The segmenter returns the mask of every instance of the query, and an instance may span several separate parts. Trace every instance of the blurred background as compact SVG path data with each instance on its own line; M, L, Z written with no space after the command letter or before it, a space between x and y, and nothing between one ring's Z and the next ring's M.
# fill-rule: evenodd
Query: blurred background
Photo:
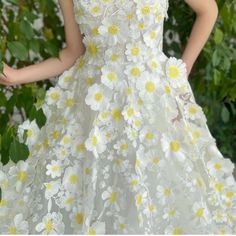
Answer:
M198 104L201 105L207 117L209 129L217 141L217 146L225 157L230 159L236 164L236 43L236 0L217 0L219 11L219 17L212 33L208 41L195 64L189 79L193 91ZM65 38L62 18L58 3L53 0L36 0L32 1L26 0L0 0L0 71L2 71L2 60L14 68L20 68L43 60L49 57L57 56L60 49L64 46ZM16 133L18 125L26 119L35 120L40 128L45 124L46 120L41 108L44 101L45 91L51 87L55 82L54 77L48 80L22 85L7 87L0 85L0 161L4 166L10 159L15 162L26 159L29 153L26 146L17 139ZM192 26L196 16L183 0L169 0L170 4L168 13L169 19L165 22L164 45L164 50L167 55L180 57L186 44Z

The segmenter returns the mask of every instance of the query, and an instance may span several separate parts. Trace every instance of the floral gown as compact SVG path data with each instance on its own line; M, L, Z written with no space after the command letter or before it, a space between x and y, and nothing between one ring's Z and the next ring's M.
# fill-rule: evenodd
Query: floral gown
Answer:
M47 117L47 123L40 130L34 121L27 120L18 127L18 135L22 142L24 130L28 131L26 143L30 150L30 157L25 161L21 161L15 164L11 162L0 168L0 184L2 191L2 199L0 203L0 233L5 234L213 234L236 233L236 183L232 173L234 166L232 162L221 155L207 126L207 121L202 109L196 102L187 77L185 62L178 58L166 56L162 51L163 33L163 21L167 18L168 0L74 0L74 13L84 36L83 41L86 46L86 53L79 57L73 66L60 75L56 84L47 91L43 110Z

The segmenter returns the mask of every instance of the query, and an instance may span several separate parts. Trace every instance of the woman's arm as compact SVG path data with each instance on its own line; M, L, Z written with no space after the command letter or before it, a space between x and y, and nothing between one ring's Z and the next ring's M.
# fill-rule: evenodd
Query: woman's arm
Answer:
M188 5L195 11L197 15L196 20L193 26L189 39L182 56L182 60L186 63L188 76L193 66L193 65L205 44L208 39L216 21L218 14L218 8L216 3L215 0L185 0Z
M11 85L27 83L47 79L59 75L67 69L71 67L76 60L80 55L84 54L85 50L84 44L82 42L82 35L80 31L79 26L76 22L73 9L73 0L59 0L59 2L64 20L65 33L66 43L66 47L59 52L59 56L60 60L58 58L54 57L45 60L37 64L30 65L19 69L14 69L10 67L4 63L3 73L7 76L6 77L0 74L0 84Z

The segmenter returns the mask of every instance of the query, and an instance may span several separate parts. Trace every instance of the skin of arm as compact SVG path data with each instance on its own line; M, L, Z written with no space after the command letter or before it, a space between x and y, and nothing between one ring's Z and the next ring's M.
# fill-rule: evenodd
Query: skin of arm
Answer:
M185 0L186 3L195 11L196 15L196 19L193 26L188 42L185 48L181 59L185 62L187 71L188 76L189 75L194 64L197 58L209 37L211 33L217 19L218 15L218 7L215 1L216 0Z
M18 69L12 68L5 63L4 64L3 71L4 75L0 74L0 84L8 85L12 85L28 83L51 78L60 74L72 66L78 57L84 54L85 50L85 47L82 41L83 36L77 23L75 19L73 8L73 0L59 0L60 8L61 8L64 21L64 29L66 41L66 47L60 50L59 54L59 58L53 57L47 59L39 63L31 65Z

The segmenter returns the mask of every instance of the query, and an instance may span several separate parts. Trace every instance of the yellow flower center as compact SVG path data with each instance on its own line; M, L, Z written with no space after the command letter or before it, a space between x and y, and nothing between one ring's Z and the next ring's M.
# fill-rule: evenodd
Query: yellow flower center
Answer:
M203 215L203 209L201 208L199 208L196 213L196 214L198 217L202 217Z
M26 179L27 175L26 171L20 171L18 174L17 178L20 182L24 182Z
M33 130L32 129L28 129L27 132L27 137L32 137L33 135Z
M131 49L131 52L132 56L138 56L140 52L139 48L135 47Z
M89 53L93 56L96 56L98 51L97 45L93 43L91 43L88 45L88 49Z
M112 192L110 196L110 202L115 202L117 199L117 193L116 192Z
M59 97L59 93L57 92L52 92L50 95L51 99L55 101L56 99L57 101Z
M109 72L107 76L110 81L113 81L117 79L115 78L117 78L115 73L114 72L110 72L110 74Z
M45 228L48 233L52 231L53 227L53 223L51 219L47 221L45 225Z
M190 108L188 109L191 114L195 114L197 112L196 108L191 106L192 107L188 107Z
M148 132L145 134L145 138L149 140L153 139L153 135L154 137L153 133L149 132Z
M182 234L182 229L180 228L174 228L173 233L175 235Z
M119 27L116 25L112 25L110 26L109 26L108 30L109 34L114 35L118 34L119 30Z
M150 14L150 6L148 5L146 5L142 7L141 11L143 15L147 15Z
M78 182L78 177L75 175L71 175L69 178L70 183L75 184Z
M101 101L102 97L103 99L103 94L100 92L99 92L95 94L95 99L97 102Z
M179 151L180 147L180 145L178 141L176 140L174 140L170 142L170 147L171 151L175 152Z
M151 93L155 91L156 88L154 83L152 81L148 81L145 86L145 89L149 92Z
M96 135L92 136L91 141L92 145L95 146L97 145L98 141L96 136L94 136Z
M179 78L180 74L180 72L178 68L179 67L174 66L170 66L169 69L169 75L171 79L175 79Z
M214 168L218 170L221 169L222 165L219 163L215 163L214 166Z
M83 222L83 214L81 213L77 213L76 216L76 220L77 224L80 224L80 226Z
M131 75L135 77L141 76L140 75L141 73L139 68L137 67L133 67L131 70Z
M16 227L13 226L9 228L9 233L12 234L16 234L17 232L17 231Z

